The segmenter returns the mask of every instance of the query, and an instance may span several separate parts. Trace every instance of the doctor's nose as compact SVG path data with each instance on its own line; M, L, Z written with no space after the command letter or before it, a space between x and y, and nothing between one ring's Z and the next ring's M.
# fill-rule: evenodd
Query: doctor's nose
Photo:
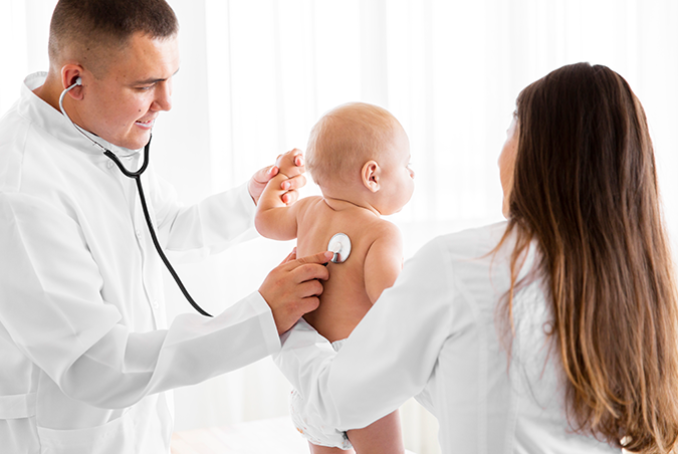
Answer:
M169 81L164 81L156 86L155 94L155 98L152 106L152 110L159 111L170 111L172 107L172 103L171 94L172 96L171 82Z

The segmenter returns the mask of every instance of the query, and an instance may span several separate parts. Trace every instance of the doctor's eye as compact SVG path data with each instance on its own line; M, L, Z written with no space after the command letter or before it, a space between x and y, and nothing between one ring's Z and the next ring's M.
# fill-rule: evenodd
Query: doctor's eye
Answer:
M142 86L136 87L137 90L142 91L147 91L152 88L153 88L154 85L149 85L147 86Z

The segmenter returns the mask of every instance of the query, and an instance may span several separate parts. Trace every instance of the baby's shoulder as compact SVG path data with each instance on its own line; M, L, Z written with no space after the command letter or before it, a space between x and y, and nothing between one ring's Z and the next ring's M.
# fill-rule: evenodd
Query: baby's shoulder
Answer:
M389 221L381 218L377 218L370 227L370 230L377 236L385 236L383 235L392 236L401 236L400 229L396 225Z
M314 211L318 209L318 205L322 202L322 197L318 196L308 196L298 200L295 204L294 207L297 213L297 217L303 216L308 212Z
M403 243L402 234L399 228L391 222L380 218L373 219L368 223L363 224L360 231L366 242L372 244L379 243L385 246L392 246L394 247Z
M308 196L298 200L298 201L295 203L301 207L309 208L314 206L322 202L322 197L318 196Z

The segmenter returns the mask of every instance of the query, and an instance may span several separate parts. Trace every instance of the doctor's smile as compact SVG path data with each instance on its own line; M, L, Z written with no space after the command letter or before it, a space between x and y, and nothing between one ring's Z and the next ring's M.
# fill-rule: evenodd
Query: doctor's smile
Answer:
M139 121L135 122L135 124L145 129L151 129L154 124L155 120L156 119L152 119L152 120L143 121Z

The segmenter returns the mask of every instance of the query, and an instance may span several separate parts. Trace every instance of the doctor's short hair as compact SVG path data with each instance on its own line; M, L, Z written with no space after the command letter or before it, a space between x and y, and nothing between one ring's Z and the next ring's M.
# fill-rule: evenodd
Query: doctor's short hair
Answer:
M379 156L394 140L396 131L403 128L397 120L388 110L372 104L355 102L341 105L326 113L316 124L311 131L305 154L305 166L316 184L322 187L330 182L351 182L358 178L362 165L372 159L379 161Z
M89 59L101 58L103 54L96 51L123 48L134 33L141 33L153 38L167 38L177 35L179 27L175 13L165 0L59 0L54 10L50 24L49 45L49 57L52 64L59 62L60 58L73 57L62 55L67 51L79 53L78 58Z

